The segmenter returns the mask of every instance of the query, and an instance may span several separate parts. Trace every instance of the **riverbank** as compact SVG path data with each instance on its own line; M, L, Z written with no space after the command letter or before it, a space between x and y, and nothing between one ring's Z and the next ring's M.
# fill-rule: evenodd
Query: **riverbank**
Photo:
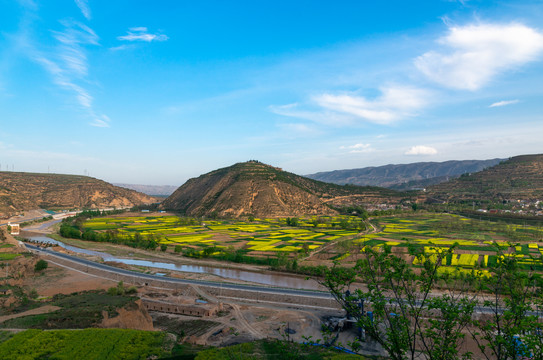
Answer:
M69 252L94 261L98 261L126 269L139 272L158 273L168 276L174 277L213 281L225 281L246 284L258 284L288 288L327 291L314 280L309 280L305 277L275 272L255 265L235 264L226 264L215 261L199 261L165 253L159 253L160 255L151 254L144 250L131 248L121 245L114 245L106 243L97 243L73 239L65 239L58 236L52 236L52 241L43 234L25 231L22 235L35 243L54 243L64 248Z

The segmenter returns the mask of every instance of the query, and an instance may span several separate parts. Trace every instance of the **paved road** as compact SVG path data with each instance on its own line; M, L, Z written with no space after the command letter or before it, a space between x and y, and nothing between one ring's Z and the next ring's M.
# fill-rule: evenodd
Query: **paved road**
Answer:
M226 283L210 281L174 278L149 274L145 274L115 267L99 263L47 249L25 243L26 248L34 251L43 253L73 262L105 271L117 274L133 277L143 282L150 280L162 281L174 283L189 284L226 289L241 290L264 292L275 294L302 296L314 297L324 299L331 299L332 297L329 293L310 290L305 290L282 288L269 287L256 285L249 285Z
M118 268L69 255L57 252L49 249L45 249L25 243L26 247L34 251L65 259L70 261L112 273L129 276L144 282L152 280L159 281L182 284L187 284L226 289L261 292L274 294L300 296L311 297L329 300L334 298L330 293L311 290L305 290L249 285L226 283L210 281L173 278L149 274L145 274ZM491 307L476 306L475 313L483 314L493 314L495 310ZM527 315L543 317L542 313L535 311L528 311ZM503 309L498 309L498 312L503 312Z

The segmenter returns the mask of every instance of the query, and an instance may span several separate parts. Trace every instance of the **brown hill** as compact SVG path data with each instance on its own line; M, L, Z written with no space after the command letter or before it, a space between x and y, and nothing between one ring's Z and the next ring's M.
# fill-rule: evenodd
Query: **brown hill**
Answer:
M398 203L403 194L390 190L372 187L342 186L318 181L302 177L256 161L249 161L213 171L189 180L164 201L161 206L166 209L179 211L187 215L197 216L210 215L237 217L250 214L261 217L296 216L314 214L324 215L338 213L332 208L345 205L359 205L369 203Z
M11 172L0 172L0 217L8 217L21 211L39 208L50 209L89 208L124 207L153 203L157 200L145 194L114 186L104 181L89 177L72 175Z
M440 201L454 202L473 201L490 201L543 199L543 154L536 155L526 155L514 157L497 165L479 172L470 174L466 174L457 179L430 187L427 194L430 199L436 199Z

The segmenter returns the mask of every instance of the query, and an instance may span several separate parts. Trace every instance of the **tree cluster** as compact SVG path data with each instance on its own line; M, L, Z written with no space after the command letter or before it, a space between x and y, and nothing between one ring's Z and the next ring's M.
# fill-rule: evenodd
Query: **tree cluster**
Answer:
M352 268L334 267L326 270L320 282L327 287L346 312L356 320L356 325L364 331L366 341L377 342L386 352L391 359L399 360L420 358L433 359L471 359L475 355L462 349L461 345L469 338L478 348L477 358L510 360L525 358L543 359L543 282L541 276L533 272L522 271L515 257L508 256L496 245L496 251L500 261L488 268L490 276L476 269L469 273L451 273L440 270L444 259L454 251L454 247L449 249L435 248L429 254L420 249L409 249L423 267L416 269L402 258L392 253L390 247L385 246L380 252L367 247L363 258ZM361 349L363 341L356 341L349 345L355 350ZM355 282L364 283L364 287L355 287Z
M98 242L110 242L110 243L126 245L135 248L155 250L159 246L160 238L158 235L153 234L149 234L145 236L141 235L138 231L131 234L122 234L115 230L113 231L109 230L101 233L88 229L83 232L74 225L67 223L62 223L59 232L61 236L68 238L81 239Z

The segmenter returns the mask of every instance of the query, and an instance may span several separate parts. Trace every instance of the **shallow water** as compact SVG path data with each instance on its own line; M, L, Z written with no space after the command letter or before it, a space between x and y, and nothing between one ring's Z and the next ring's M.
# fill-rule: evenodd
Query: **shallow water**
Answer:
M182 265L170 263L142 260L119 258L107 253L83 249L68 245L56 240L43 236L28 236L31 241L42 243L48 243L60 246L75 253L85 254L100 257L105 261L109 261L132 265L192 273L203 273L215 275L225 278L247 281L255 283L288 288L315 290L323 290L314 280L306 280L302 278L287 275L267 274L236 269L217 268L211 266L189 265Z

